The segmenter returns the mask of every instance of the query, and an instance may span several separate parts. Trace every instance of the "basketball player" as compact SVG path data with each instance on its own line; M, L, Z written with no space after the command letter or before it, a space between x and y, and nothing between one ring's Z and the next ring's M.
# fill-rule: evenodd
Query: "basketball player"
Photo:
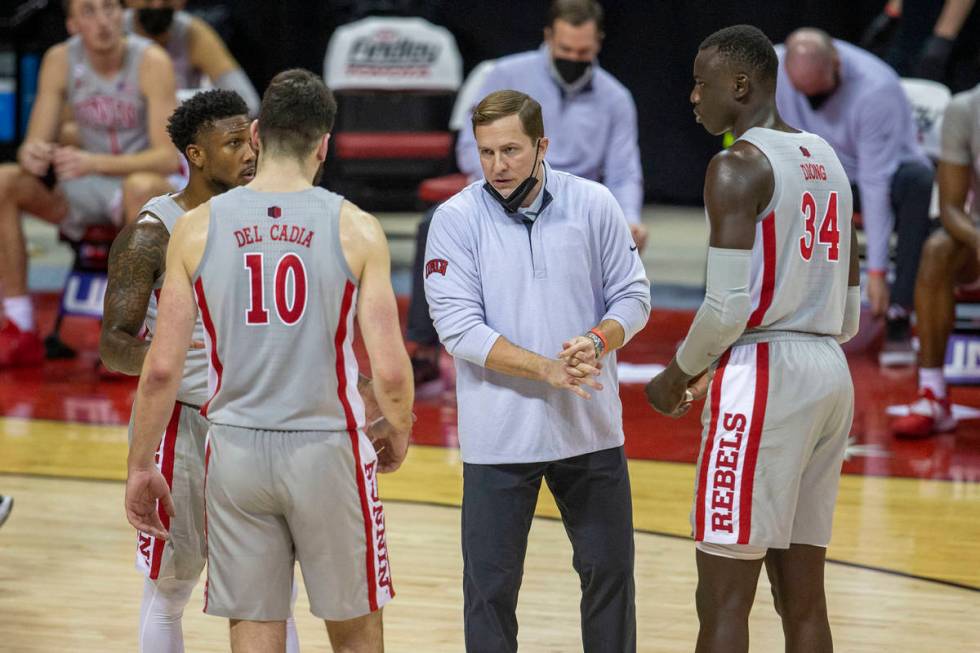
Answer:
M413 391L410 364L400 334L385 237L377 220L336 195L310 184L324 158L336 110L332 95L315 74L293 69L275 76L266 93L251 137L260 144L256 179L190 211L178 222L171 239L156 335L149 349L137 395L126 502L128 519L138 529L157 537L170 537L157 509L157 499L171 518L175 515L170 489L153 461L158 434L164 430L177 391L198 308L205 328L211 394L201 413L211 421L206 459L206 515L208 546L208 579L205 612L230 618L232 651L283 651L294 558L300 561L313 613L325 621L334 650L382 651L381 609L393 596L382 509L377 492L377 473L397 470L407 453ZM371 441L364 432L364 405L355 390L357 369L352 347L355 311L373 371L376 397L384 418L371 426Z
M137 172L149 173L161 180L178 168L178 157L166 134L166 120L175 107L174 69L165 51L142 37L123 35L122 8L117 0L64 0L68 29L74 36L48 50L41 65L37 94L24 142L18 151L18 163L0 166L0 284L3 288L5 321L0 332L0 365L37 365L43 360L44 348L34 331L34 311L26 286L27 260L20 213L24 210L55 224L67 219L61 229L70 236L81 237L87 225L112 220L121 223L120 200L124 179ZM64 104L69 105L78 129L81 147L55 145Z
M780 119L774 100L778 59L770 42L757 28L741 25L723 29L703 40L694 63L694 88L690 97L698 121L712 134L734 133L736 144L713 157L706 174L705 203L710 225L706 297L688 334L668 368L646 386L648 401L661 413L677 415L705 391L711 368L710 401L703 414L704 429L692 518L699 578L696 599L700 625L697 652L748 652L748 619L763 559L772 584L776 608L782 618L787 652L823 653L832 650L822 574L842 461L853 412L853 386L840 345L857 332L860 302L857 249L852 247L852 196L847 177L835 153L821 137L793 129Z
M111 247L100 354L108 369L138 376L150 342L142 337L144 321L152 338L157 320L157 294L161 288L168 240L178 217L215 195L249 181L255 173L255 155L250 143L248 108L236 93L215 89L197 94L177 108L169 121L168 130L175 146L186 155L190 168L189 182L181 193L154 198L142 210L137 221L123 229ZM175 498L179 513L173 522L165 515L173 537L165 541L142 532L138 534L136 564L146 577L140 615L138 646L143 653L184 651L181 617L206 560L204 528L204 455L208 424L198 411L207 398L207 359L202 348L189 351L181 384L168 425L155 456ZM287 621L289 651L299 651L293 617ZM194 339L203 343L203 325L195 323Z

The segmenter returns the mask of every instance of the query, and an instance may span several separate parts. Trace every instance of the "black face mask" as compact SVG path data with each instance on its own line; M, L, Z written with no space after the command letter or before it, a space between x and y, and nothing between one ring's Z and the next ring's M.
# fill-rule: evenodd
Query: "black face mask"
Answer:
M538 147L540 139L535 144L536 152L534 162L529 176L523 181L505 198L487 181L483 187L491 196L495 200L504 208L507 213L516 213L519 208L538 182L537 178L533 175L538 159Z
M818 94L805 96L813 111L819 110L833 94L833 92L827 92Z
M589 61L576 61L557 57L553 59L555 68L564 82L570 85L574 84L590 71L592 63Z
M169 29L173 22L174 8L144 8L137 11L137 18L140 24L149 36L158 36L165 33Z
M817 111L833 96L840 84L840 79L839 75L835 73L834 82L834 86L829 90L822 93L806 96L807 100L810 105L812 110Z

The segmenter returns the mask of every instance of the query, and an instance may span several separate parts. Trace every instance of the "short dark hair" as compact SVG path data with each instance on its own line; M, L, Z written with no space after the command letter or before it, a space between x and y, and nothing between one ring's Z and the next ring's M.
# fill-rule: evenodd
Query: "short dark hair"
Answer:
M308 70L296 68L281 72L272 79L263 96L258 118L260 142L264 147L300 158L306 157L316 146L316 141L332 130L337 112L337 105L333 95L321 78Z
M241 115L248 117L248 109L246 103L236 92L220 89L212 89L197 93L179 105L168 120L167 129L171 139L180 152L184 153L189 145L197 142L202 132L213 126L216 121Z
M553 0L549 10L547 26L552 27L556 20L562 20L577 27L590 21L595 21L598 33L603 33L603 22L604 14L602 6L595 0Z
M751 25L735 25L718 30L703 40L699 47L699 51L714 47L722 57L732 64L746 67L764 80L775 83L778 67L778 59L771 42L761 30Z
M474 109L472 117L472 124L474 131L477 126L489 124L510 115L518 115L524 133L534 142L544 136L544 130L541 105L533 98L521 92L512 90L500 90L487 95Z

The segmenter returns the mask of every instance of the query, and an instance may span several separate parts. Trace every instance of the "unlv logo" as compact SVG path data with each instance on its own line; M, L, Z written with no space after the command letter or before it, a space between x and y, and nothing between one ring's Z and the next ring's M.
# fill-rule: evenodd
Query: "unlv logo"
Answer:
M425 266L425 278L428 278L431 274L436 273L445 276L448 266L448 261L443 259L432 259L427 262Z
M799 146L799 148L804 157L808 157L807 158L811 157L811 155L808 149L802 146Z

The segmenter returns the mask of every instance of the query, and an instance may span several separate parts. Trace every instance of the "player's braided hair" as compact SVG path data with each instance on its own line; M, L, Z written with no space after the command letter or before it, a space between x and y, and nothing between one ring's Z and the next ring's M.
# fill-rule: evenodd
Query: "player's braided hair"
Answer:
M753 72L760 78L775 84L778 67L778 59L772 44L766 35L756 27L749 25L734 25L717 31L706 38L699 46L699 51L715 47L720 55L735 66L745 67L747 72Z
M236 92L220 89L211 89L196 94L178 106L168 121L167 130L174 145L183 153L190 144L196 143L203 130L210 128L216 121L231 117L248 115L248 109L243 99Z

